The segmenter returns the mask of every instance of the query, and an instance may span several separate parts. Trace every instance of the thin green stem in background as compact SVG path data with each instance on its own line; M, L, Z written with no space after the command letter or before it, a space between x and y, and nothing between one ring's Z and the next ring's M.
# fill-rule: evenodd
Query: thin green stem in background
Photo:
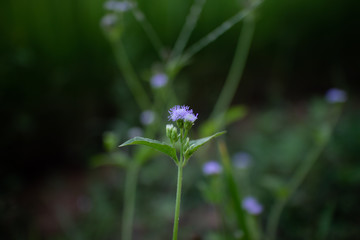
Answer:
M150 100L147 94L147 93L141 84L131 64L125 51L125 49L120 39L115 43L113 43L113 46L116 58L118 65L122 72L125 80L130 89L130 90L134 96L135 99L142 110L145 110L150 108L151 104Z
M302 164L298 168L289 183L287 187L287 192L288 190L287 196L283 198L278 200L274 205L271 210L268 222L267 230L267 234L268 240L275 240L278 224L281 214L287 203L299 187L306 177L310 171L312 167L316 162L319 159L320 155L328 143L331 138L332 133L340 116L341 109L339 105L337 109L335 118L332 124L323 134L322 139L318 141L314 148L310 152L307 156Z
M237 89L240 81L243 74L244 67L245 67L249 51L254 33L255 27L255 22L253 14L249 14L244 20L243 25L238 41L234 58L228 75L224 86L216 103L213 111L211 115L211 118L218 116L225 112L229 107Z
M122 220L122 233L121 231L122 236L121 240L131 240L132 238L133 224L133 220L135 207L136 191L137 183L139 168L140 167L136 161L132 161L129 165L129 167L126 173L125 187L124 200L124 210Z
M224 168L225 175L226 179L226 183L230 194L233 206L235 211L236 219L238 223L239 231L240 229L243 233L243 239L246 240L250 240L251 238L248 228L246 220L246 214L242 208L241 201L241 197L236 184L229 157L226 145L225 145L224 141L220 140L219 141L218 146Z
M184 53L184 57L185 61L189 59L194 55L205 47L209 44L214 41L220 36L236 24L242 20L252 12L259 6L262 1L257 1L257 2L253 4L249 7L241 11L223 23L203 38L201 39L193 45Z
M140 24L149 38L150 41L157 52L158 55L160 59L164 61L164 57L162 53L163 47L163 45L158 35L152 26L147 19L143 12L138 8L137 3L135 3L136 8L133 8L132 12L135 18Z
M184 49L185 48L190 36L196 25L203 8L204 4L205 4L206 0L194 0L194 2L186 19L186 21L176 42L175 45L172 55L173 59L181 55Z

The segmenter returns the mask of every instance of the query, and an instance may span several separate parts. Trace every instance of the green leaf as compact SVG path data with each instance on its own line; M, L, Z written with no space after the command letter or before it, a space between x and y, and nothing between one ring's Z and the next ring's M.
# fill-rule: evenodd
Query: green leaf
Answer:
M185 153L185 158L188 159L190 158L192 154L196 151L202 146L206 143L213 139L214 138L222 135L226 133L226 131L221 131L223 132L219 132L211 136L195 140L190 141L189 146Z
M148 146L170 156L175 162L179 162L178 161L176 153L176 149L169 145L169 144L155 140L141 137L135 137L131 139L120 145L119 147L122 147L130 145L141 145Z

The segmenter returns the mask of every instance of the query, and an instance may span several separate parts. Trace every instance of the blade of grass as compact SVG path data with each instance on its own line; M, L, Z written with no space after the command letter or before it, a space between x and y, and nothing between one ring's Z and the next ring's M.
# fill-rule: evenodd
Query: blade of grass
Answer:
M226 179L226 184L228 188L232 202L235 212L236 218L238 225L239 229L243 232L243 239L246 240L250 240L249 227L248 229L246 218L246 214L242 208L241 205L241 197L236 184L230 160L228 153L227 148L223 140L219 139L218 146L224 168L225 175Z

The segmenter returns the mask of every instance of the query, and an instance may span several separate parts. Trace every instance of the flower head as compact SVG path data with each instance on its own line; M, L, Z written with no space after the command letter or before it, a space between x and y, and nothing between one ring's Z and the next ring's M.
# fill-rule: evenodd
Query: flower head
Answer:
M204 164L202 169L204 174L207 175L213 175L218 174L222 172L222 166L216 161L209 161Z
M160 88L166 85L168 81L168 76L166 74L162 73L158 73L154 75L153 75L150 81L151 86L154 88Z
M104 28L106 29L114 27L118 20L117 16L114 14L108 14L104 16L101 20L100 25Z
M148 125L154 122L155 116L154 112L150 110L145 110L147 111L142 112L140 116L141 123L145 125Z
M120 1L108 0L110 1L105 2L104 7L107 10L115 11L116 12L125 12L129 10L134 7L132 3L131 2L123 1L124 2Z
M236 168L244 169L248 167L251 163L252 159L251 155L245 152L237 152L233 157L233 162Z
M142 136L143 134L143 130L141 128L137 127L132 127L134 128L130 128L127 133L129 138L133 138L138 136Z
M257 199L251 196L248 196L243 199L242 204L243 209L245 209L249 214L256 215L260 214L263 210L263 206L257 201Z
M342 103L346 101L347 99L347 95L345 91L335 88L333 88L328 90L325 97L327 102L332 103Z
M170 113L169 120L176 122L175 121L181 120L185 120L193 123L197 118L198 114L194 115L193 110L188 107L190 106L184 106L186 105L181 106L177 105L175 106L169 110L169 115Z

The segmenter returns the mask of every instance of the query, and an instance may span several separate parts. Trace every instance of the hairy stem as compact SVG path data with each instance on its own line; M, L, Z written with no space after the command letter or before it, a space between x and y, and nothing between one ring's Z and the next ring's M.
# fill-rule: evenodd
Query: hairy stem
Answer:
M182 172L183 166L179 165L181 164L179 163L178 169L177 188L176 199L175 212L174 219L173 236L172 240L177 240L178 233L178 229L180 210L181 195L182 181Z
M174 219L173 234L173 240L177 240L178 234L178 230L180 211L181 196L182 180L183 160L183 131L181 128L180 133L181 131L180 144L180 156L178 164L178 169L177 188L176 198L175 209Z

